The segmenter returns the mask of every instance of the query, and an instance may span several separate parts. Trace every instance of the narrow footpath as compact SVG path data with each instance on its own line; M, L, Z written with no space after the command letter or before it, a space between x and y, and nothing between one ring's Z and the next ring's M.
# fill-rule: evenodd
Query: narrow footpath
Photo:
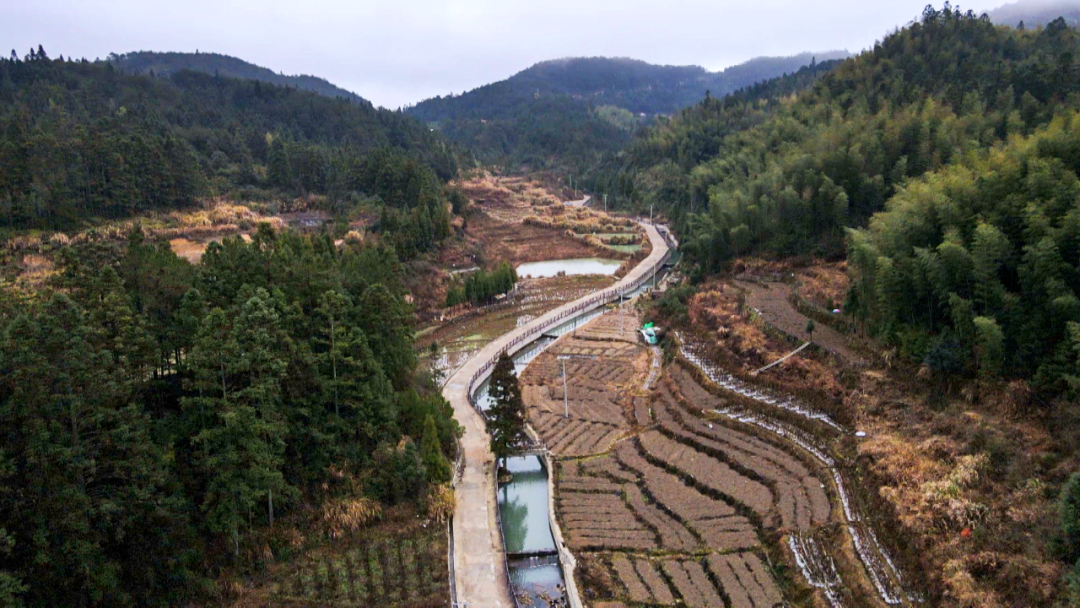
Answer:
M526 345L524 337L561 323L568 312L587 306L600 293L630 286L647 276L667 255L669 247L663 236L652 224L641 223L652 245L651 254L615 285L566 304L492 341L464 364L449 378L443 389L444 396L453 407L455 418L465 428L460 445L463 463L462 474L455 487L456 505L453 521L453 564L458 606L504 608L515 606L505 566L501 535L497 521L497 502L494 460L483 418L470 404L469 389L474 376L504 349L514 350Z

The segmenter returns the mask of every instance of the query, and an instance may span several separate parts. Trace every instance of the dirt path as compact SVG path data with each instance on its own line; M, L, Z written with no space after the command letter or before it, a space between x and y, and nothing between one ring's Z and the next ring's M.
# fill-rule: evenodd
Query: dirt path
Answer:
M555 325L571 311L594 305L595 293L557 308L494 340L458 369L447 381L443 393L453 408L455 417L464 428L461 444L463 472L455 487L457 505L454 516L454 571L458 604L471 607L508 607L513 605L509 583L505 569L501 534L496 519L497 502L493 458L483 418L470 404L469 393L473 377L504 349L512 351L526 345L524 337ZM667 243L653 225L643 225L652 245L651 254L610 290L626 287L647 276L664 258L668 250Z
M788 334L802 339L806 338L805 330L808 318L794 308L789 299L793 288L788 284L771 282L763 284L749 281L735 280L736 286L745 291L747 305L759 311L762 317L767 323ZM840 333L828 326L817 322L813 336L813 342L836 354L850 364L862 366L867 364L865 359L848 347L846 338Z

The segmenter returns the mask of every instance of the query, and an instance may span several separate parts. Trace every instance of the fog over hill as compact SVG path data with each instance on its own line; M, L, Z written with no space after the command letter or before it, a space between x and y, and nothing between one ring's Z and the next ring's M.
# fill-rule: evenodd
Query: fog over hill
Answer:
M1020 0L1022 1L1006 4L987 13L994 23L1016 27L1022 21L1026 27L1034 27L1044 25L1059 17L1063 17L1068 25L1076 28L1080 23L1080 0Z

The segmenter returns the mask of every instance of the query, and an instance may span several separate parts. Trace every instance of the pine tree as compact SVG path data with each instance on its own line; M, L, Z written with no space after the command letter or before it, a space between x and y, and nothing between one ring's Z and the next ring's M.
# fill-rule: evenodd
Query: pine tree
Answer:
M489 430L491 437L491 449L497 459L504 459L526 440L525 425L525 409L518 380L514 373L514 362L505 351L499 357L492 373L489 386L489 395L493 402L487 413Z
M201 468L207 479L207 493L202 507L208 514L208 526L213 532L232 535L235 547L244 518L255 506L267 500L270 491L281 501L292 492L283 477L285 427L282 422L280 378L286 367L282 354L288 347L288 338L280 328L280 317L266 291L259 288L241 307L227 340L214 329L225 317L219 310L212 311L194 348L191 364L196 377L203 379L202 386L213 386L207 380L220 374L221 384L220 396L188 399L189 404L210 408L213 415L206 420L207 426L191 440L198 448ZM226 342L224 347L217 347L218 342Z
M170 517L160 517L161 506L167 502L163 453L151 440L149 423L122 368L113 364L114 356L83 310L65 294L56 294L37 317L21 316L10 324L0 350L0 432L3 442L3 487L19 489L16 493L0 492L0 527L15 537L11 547L17 563L25 564L21 578L33 582L33 593L40 603L59 605L132 603L131 590L124 590L120 574L146 556L134 555L133 546L146 540L153 517L161 528L168 528ZM167 565L159 563L143 564L144 573Z
M450 464L441 451L439 439L434 417L429 415L425 418L421 449L421 459L426 469L428 481L433 484L442 484L450 481L452 472Z

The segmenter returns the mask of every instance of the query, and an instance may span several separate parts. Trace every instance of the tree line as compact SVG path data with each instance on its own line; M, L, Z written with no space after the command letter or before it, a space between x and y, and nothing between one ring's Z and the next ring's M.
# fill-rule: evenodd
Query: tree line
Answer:
M1080 181L1076 178L1080 168L1080 110L1061 115L1028 137L1018 137L905 184L889 202L887 210L876 215L867 228L851 231L849 261L853 284L845 307L887 343L897 345L902 355L925 363L936 373L973 372L984 378L1013 377L1031 378L1036 387L1047 392L1080 391L1080 231Z
M70 228L91 217L119 217L152 210L183 208L204 197L229 196L258 200L289 198L303 194L324 194L332 207L345 205L359 196L378 197L384 204L401 209L429 206L440 185L457 174L457 154L435 133L406 115L296 89L184 70L162 78L121 73L110 63L52 59L41 49L0 61L0 228Z
M804 72L725 99L711 99L639 135L607 183L663 209L683 232L682 247L701 273L722 270L731 259L744 255L847 257L854 283L845 310L859 318L865 328L906 356L939 371L1031 380L1038 389L1054 394L1076 389L1080 278L1074 192L1078 167L1073 150L1080 137L1074 112L1080 107L1080 35L1060 19L1037 31L994 26L987 18L945 6L941 11L928 6L920 20L884 39L869 51L820 74Z
M189 603L204 598L222 567L252 568L257 534L271 518L361 488L362 494L385 504L423 501L429 485L448 481L458 432L450 407L418 368L413 346L412 314L399 281L400 269L392 247L358 244L337 248L331 236L279 232L262 225L249 244L236 237L209 246L199 267L175 257L166 243L150 243L137 230L125 246L94 243L67 248L56 280L48 290L31 297L0 288L0 603L7 605L152 605Z
M448 307L467 302L476 305L490 303L496 296L507 293L512 290L518 280L515 269L508 262L502 262L496 269L490 272L481 269L466 276L464 281L450 287L447 292L446 305Z
M708 100L674 120L646 131L631 145L624 168L639 175L632 183L635 203L659 203L689 237L684 242L686 251L709 269L718 269L730 258L752 252L785 255L815 254L838 258L846 253L846 227L864 225L906 181L940 169L975 151L984 151L1013 135L1027 135L1046 125L1060 109L1076 105L1078 34L1059 20L1038 31L996 27L986 18L948 8L938 10L928 7L920 20L891 35L857 58L842 62L797 96L782 95L766 100Z

